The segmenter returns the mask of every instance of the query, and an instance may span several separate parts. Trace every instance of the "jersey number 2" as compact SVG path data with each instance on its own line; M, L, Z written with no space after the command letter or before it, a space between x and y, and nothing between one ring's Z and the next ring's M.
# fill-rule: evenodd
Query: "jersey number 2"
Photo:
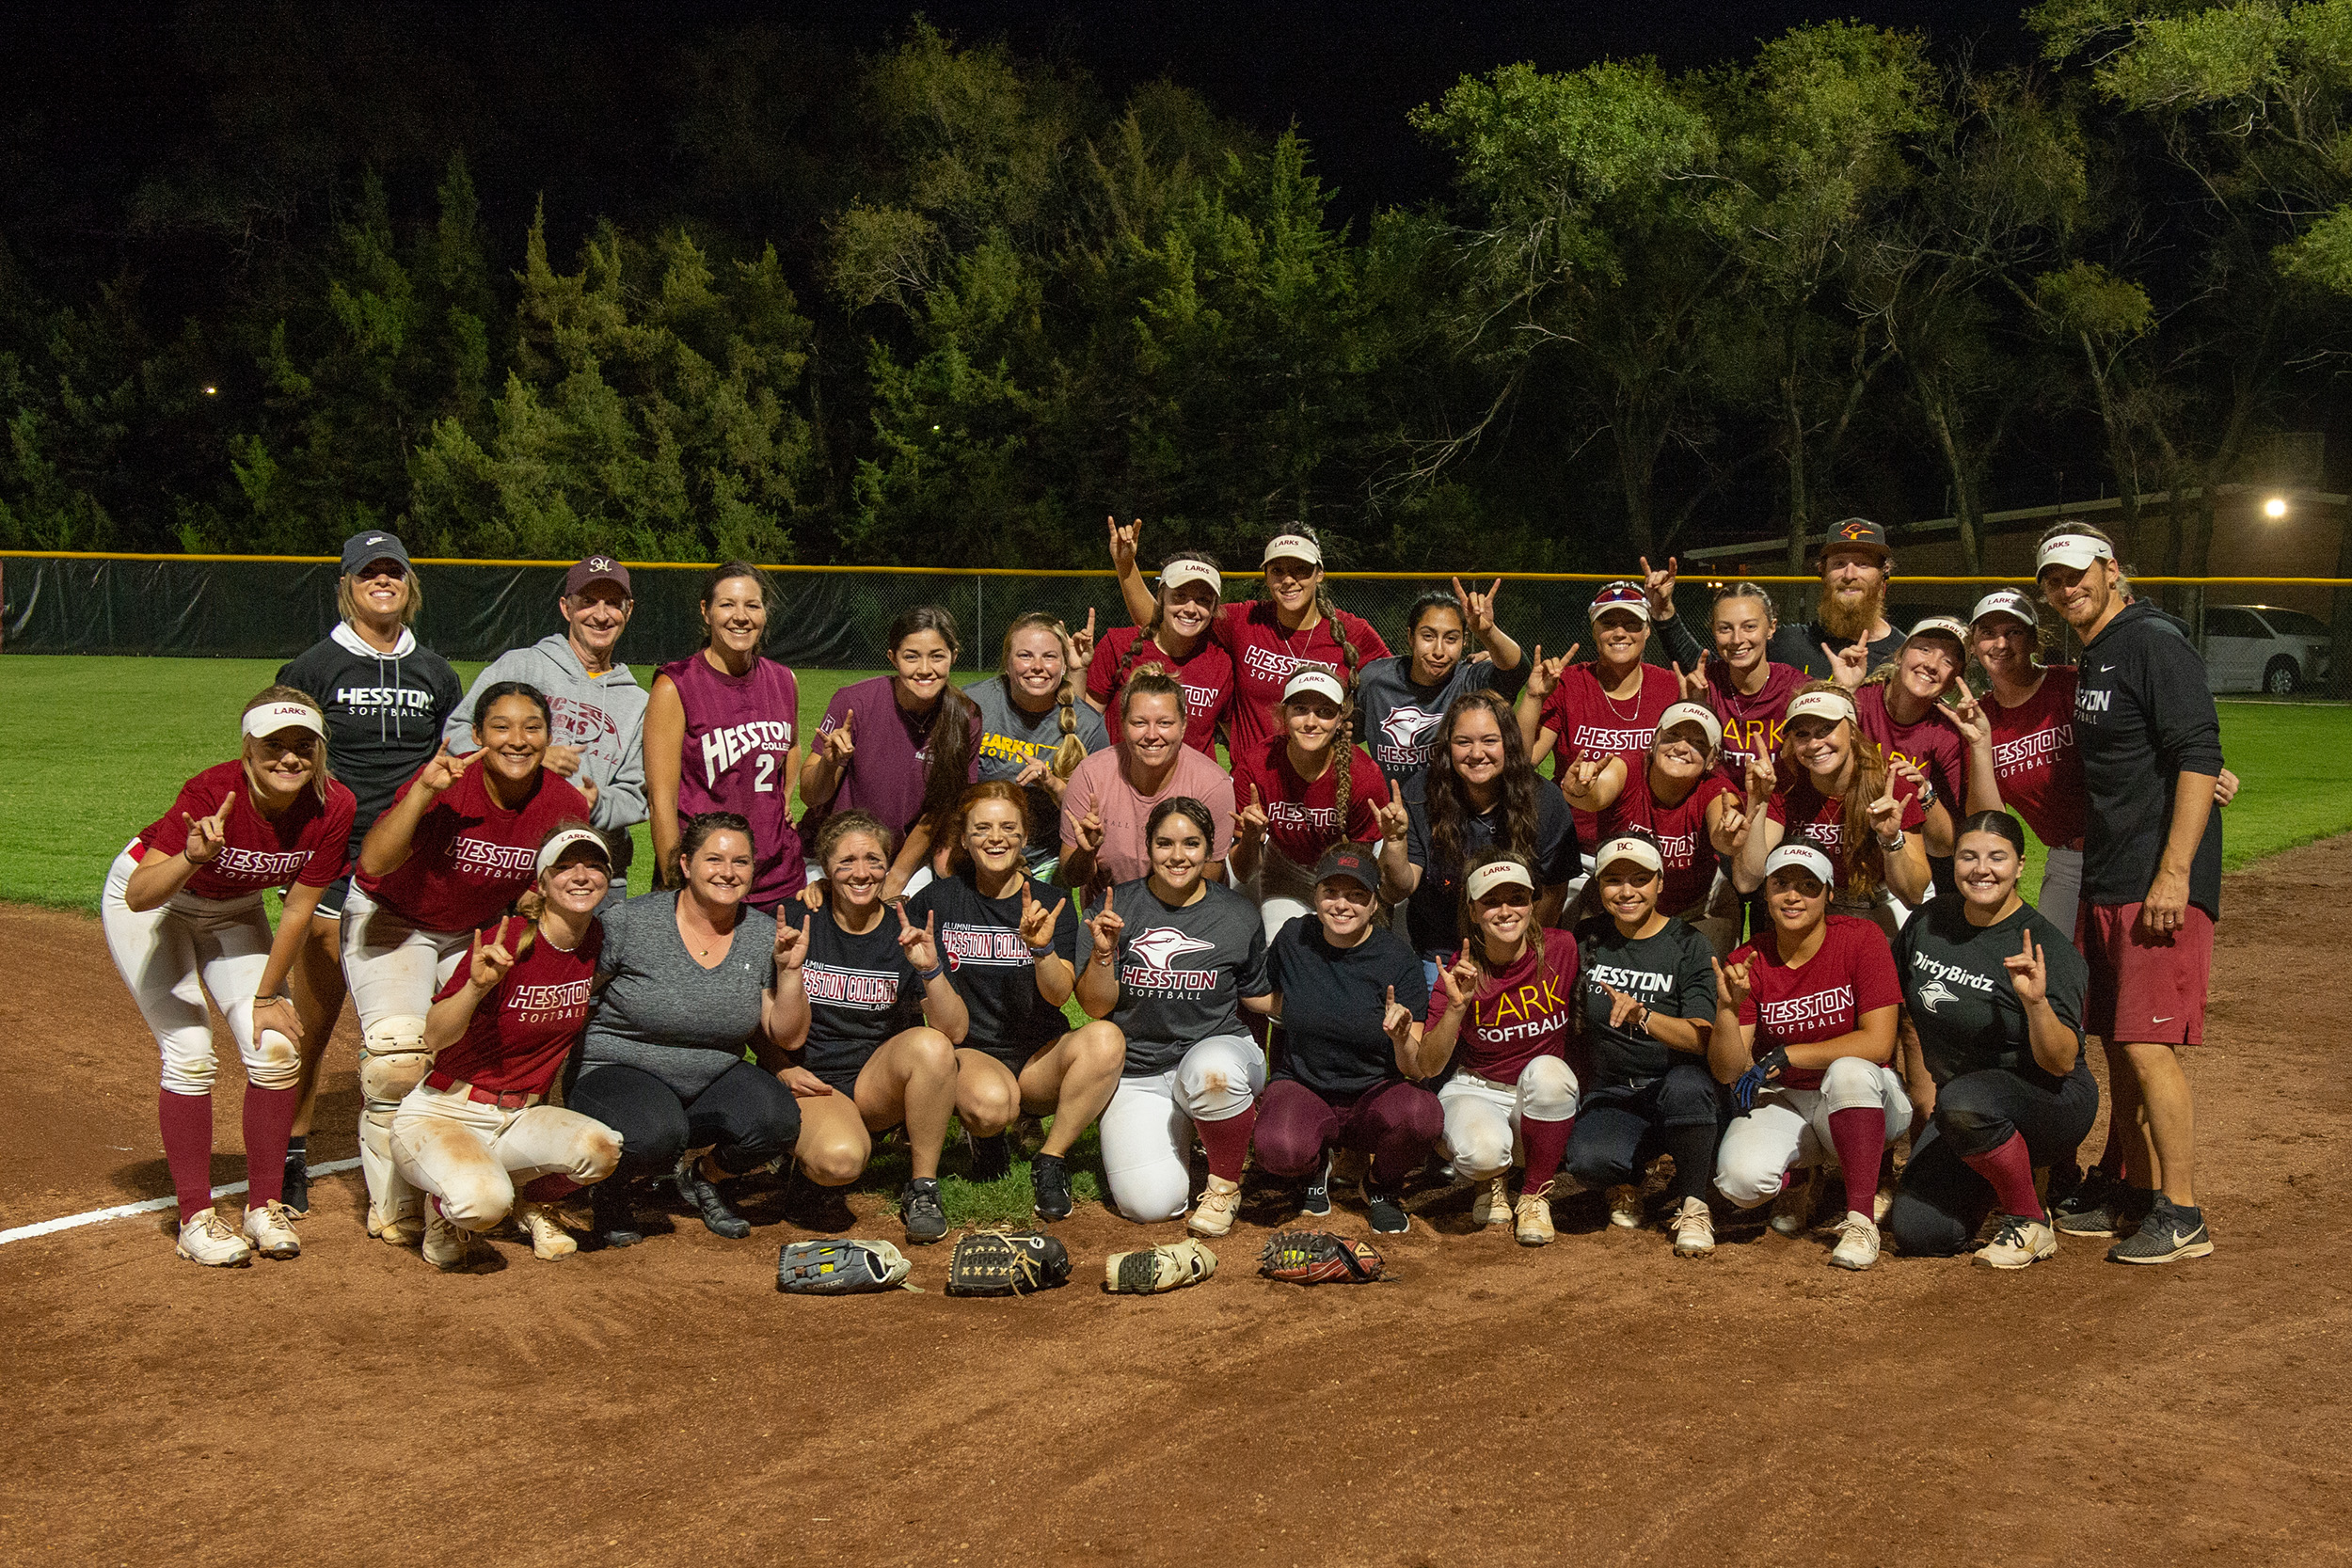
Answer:
M755 784L755 792L769 793L773 791L773 778L776 768L776 759L772 752L762 752L756 759L756 768Z

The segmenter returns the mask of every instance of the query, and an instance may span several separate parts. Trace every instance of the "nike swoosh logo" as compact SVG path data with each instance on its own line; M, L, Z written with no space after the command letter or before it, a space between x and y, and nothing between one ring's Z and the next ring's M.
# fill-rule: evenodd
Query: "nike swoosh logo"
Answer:
M2176 1231L2172 1234L2170 1244L2176 1248L2188 1244L2193 1239L2195 1233L2181 1233Z
M2161 1023L2172 1021L2172 1015L2167 1015L2165 1016L2152 1017L2151 1023Z

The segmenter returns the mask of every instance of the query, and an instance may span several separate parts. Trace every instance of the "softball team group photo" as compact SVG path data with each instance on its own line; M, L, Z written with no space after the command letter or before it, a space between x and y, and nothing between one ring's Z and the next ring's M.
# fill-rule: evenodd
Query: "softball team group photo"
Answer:
M679 1221L744 1241L748 1196L774 1192L806 1228L840 1236L881 1150L906 1164L894 1220L910 1249L950 1236L941 1170L1000 1182L1026 1159L1036 1223L1068 1220L1088 1170L1137 1240L1106 1264L1113 1287L1147 1292L1205 1278L1248 1202L1371 1237L1472 1231L1551 1244L1570 1199L1696 1266L1730 1215L1761 1209L1807 1267L1955 1257L2014 1272L2085 1241L2123 1265L2207 1258L2216 1233L2198 1199L2189 1051L2202 1043L2233 776L2188 627L2134 591L2106 533L2061 520L2039 539L2036 582L1896 626L1887 535L1865 518L1830 531L1809 622L1747 580L1715 586L1705 625L1676 614L1677 563L1641 561L1593 596L1581 645L1551 652L1510 634L1513 607L1555 585L1437 582L1388 627L1339 605L1311 531L1268 539L1251 597L1199 549L1141 564L1142 524L1111 521L1106 543L1121 602L1076 626L1041 612L1013 616L984 680L947 610L912 608L888 626L883 674L841 688L804 733L795 672L763 654L779 601L758 567L731 561L702 581L703 641L642 678L620 656L635 603L628 567L600 555L570 567L542 640L501 655L467 685L413 630L429 581L391 532L356 534L341 555L338 623L221 726L222 750L100 867L104 941L161 1053L158 1122L186 1261L229 1268L339 1245L308 1213L319 1068L346 1004L357 1017L365 1235L454 1271L501 1231L546 1260L645 1243ZM212 1196L215 1010L243 1062L244 1210ZM778 1279L906 1277L896 1244L793 1243ZM644 825L651 891L629 897L633 828ZM2029 843L2043 847L2037 896L2025 896Z

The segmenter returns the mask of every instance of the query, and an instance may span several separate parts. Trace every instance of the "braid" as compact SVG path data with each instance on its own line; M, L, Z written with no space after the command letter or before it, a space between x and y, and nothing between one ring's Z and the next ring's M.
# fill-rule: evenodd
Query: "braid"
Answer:
M1351 785L1353 743L1351 739L1352 722L1343 721L1333 741L1339 750L1334 760L1335 775L1335 803L1337 811L1337 832L1332 844L1346 842L1351 836L1348 830Z
M1057 620L1054 627L1063 648L1065 662L1065 679L1060 689L1057 714L1060 737L1051 764L1055 776L1067 780L1087 754L1084 743L1078 736L1075 711L1076 697L1085 677L1075 660L1075 646L1065 626Z
M1111 689L1115 693L1122 689L1142 651L1150 645L1156 653L1155 638L1163 624L1165 611L1164 602L1155 597L1152 612L1145 626L1141 627L1123 657Z

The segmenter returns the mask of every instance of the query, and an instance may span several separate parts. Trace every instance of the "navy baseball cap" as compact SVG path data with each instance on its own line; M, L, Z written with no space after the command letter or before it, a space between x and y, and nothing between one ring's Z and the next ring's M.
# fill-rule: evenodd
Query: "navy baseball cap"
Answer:
M1884 527L1866 518L1851 517L1832 526L1821 546L1820 557L1825 558L1835 550L1856 547L1874 552L1882 562L1892 557Z
M568 570L564 590L565 597L577 597L591 584L601 581L609 581L616 585L626 597L634 595L627 567L609 556L596 555L581 560Z
M410 558L402 541L394 534L379 530L371 530L351 536L342 543L341 558L341 575L351 576L376 560L395 560L405 569L411 569Z
M1343 842L1327 852L1316 866L1315 879L1317 884L1336 877L1353 878L1369 891L1376 892L1379 885L1379 875L1376 861L1362 845Z

